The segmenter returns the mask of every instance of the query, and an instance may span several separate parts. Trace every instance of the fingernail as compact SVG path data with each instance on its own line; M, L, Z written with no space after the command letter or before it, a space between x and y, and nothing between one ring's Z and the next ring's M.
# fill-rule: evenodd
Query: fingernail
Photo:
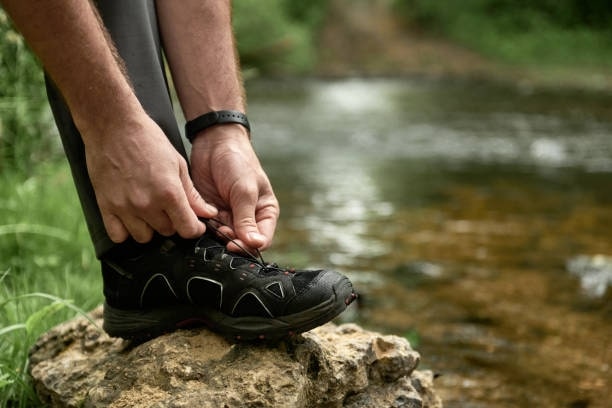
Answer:
M264 243L266 239L262 234L255 232L247 233L250 240L258 242L263 244Z
M215 207L207 203L205 206L207 211L214 214L215 216L218 212L218 209Z

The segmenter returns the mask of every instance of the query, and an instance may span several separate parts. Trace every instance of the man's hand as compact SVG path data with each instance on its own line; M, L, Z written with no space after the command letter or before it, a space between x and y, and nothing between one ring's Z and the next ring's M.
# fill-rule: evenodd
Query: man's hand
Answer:
M115 242L122 242L130 235L138 242L144 243L150 240L154 230L166 236L176 233L185 238L194 238L204 233L205 227L198 217L213 217L217 215L217 210L204 202L191 181L185 159L176 151L162 131L145 113L131 120L114 122L106 132L105 137L94 137L97 143L86 144L86 155L89 174L109 237Z
M194 139L191 155L192 175L196 188L205 198L219 209L218 219L230 227L221 230L235 239L236 243L229 242L228 249L238 251L243 247L249 251L268 248L271 244L279 214L279 206L269 181L253 149L245 129L239 125L225 125L212 126Z
M232 30L230 1L208 0L158 1L156 5L165 54L169 62L175 86L185 118L189 121L206 112L222 110L235 110L245 112L244 90L240 76ZM269 182L253 150L245 129L239 125L223 124L206 129L194 139L191 156L192 177L196 187L203 197L219 209L218 218L230 227L221 229L237 241L228 245L228 249L236 251L240 250L236 243L248 250L268 248L271 244L279 214L279 207Z
M144 111L122 70L121 63L92 3L81 0L41 0L35 1L3 0L3 5L61 91L84 141L88 170L107 231L112 241L121 242L131 234L137 242L147 242L155 229L166 236L175 232L186 238L196 237L205 231L205 227L197 218L216 216L216 210L206 206L191 182L185 161L173 147L161 130Z

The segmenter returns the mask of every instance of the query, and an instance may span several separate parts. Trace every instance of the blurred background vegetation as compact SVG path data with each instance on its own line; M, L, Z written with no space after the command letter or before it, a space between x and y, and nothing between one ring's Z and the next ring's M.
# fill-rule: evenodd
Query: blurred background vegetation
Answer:
M488 56L511 64L544 65L550 66L559 65L604 67L608 68L612 66L612 49L610 41L612 30L612 2L605 0L469 0L460 1L394 0L394 6L405 20L431 31L436 32Z

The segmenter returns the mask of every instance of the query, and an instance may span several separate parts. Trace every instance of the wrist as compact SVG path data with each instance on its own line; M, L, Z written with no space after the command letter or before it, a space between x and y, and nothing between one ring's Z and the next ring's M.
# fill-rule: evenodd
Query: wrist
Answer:
M96 143L111 138L115 135L120 136L128 129L133 128L137 128L150 119L148 115L134 95L131 92L114 101L117 103L100 104L97 110L88 110L73 114L75 123L80 132L85 144L90 141Z
M207 130L224 125L241 125L250 137L251 126L246 115L240 111L230 110L221 110L219 111L212 111L196 117L187 121L185 125L185 134L188 140L193 143L195 138L203 133Z
M245 143L251 146L250 135L246 128L238 124L229 124L221 124L206 129L196 134L193 139L192 144L192 151L205 150L210 150L216 146L225 145L223 146L238 145Z

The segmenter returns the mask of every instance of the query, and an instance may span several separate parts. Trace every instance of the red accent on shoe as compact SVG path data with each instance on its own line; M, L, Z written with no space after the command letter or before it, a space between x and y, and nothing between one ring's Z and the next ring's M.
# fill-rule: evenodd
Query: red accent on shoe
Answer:
M345 299L345 304L348 305L354 301L358 296L357 294L353 292L349 297Z

